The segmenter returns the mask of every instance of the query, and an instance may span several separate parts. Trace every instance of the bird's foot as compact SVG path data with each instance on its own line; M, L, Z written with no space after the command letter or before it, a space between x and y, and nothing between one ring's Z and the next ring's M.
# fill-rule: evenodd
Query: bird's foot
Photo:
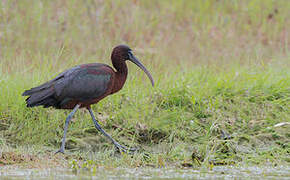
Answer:
M63 148L59 149L59 150L55 152L55 155L59 153L65 154L64 153L64 149Z
M120 152L129 153L127 154L132 154L138 150L137 148L130 148L123 146L119 144L115 144L115 146Z

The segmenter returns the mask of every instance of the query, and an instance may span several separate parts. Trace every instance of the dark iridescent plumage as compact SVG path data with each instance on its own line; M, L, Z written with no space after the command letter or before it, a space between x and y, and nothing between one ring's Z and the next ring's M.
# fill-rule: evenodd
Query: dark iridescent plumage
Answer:
M68 125L73 115L77 110L79 108L87 108L94 122L96 128L100 131L113 142L115 146L124 151L128 150L127 148L119 144L102 129L95 118L89 105L99 102L102 99L111 94L118 92L123 86L126 80L128 71L125 60L129 60L138 66L147 74L153 85L154 85L153 79L149 72L146 69L132 53L131 49L125 45L119 45L113 49L111 57L113 66L116 70L105 64L96 63L80 65L72 68L60 74L55 78L39 86L26 91L21 95L26 96L30 96L26 99L27 107L41 106L45 107L53 107L59 109L74 109L67 118L65 125L64 135L61 148L58 152L64 152L65 140Z
M77 103L82 103L81 107L85 107L88 101L99 99L102 96L110 94L112 87L110 86L112 83L115 71L112 68L104 64L95 63L91 64L79 65L64 72L59 75L54 79L44 84L30 90L24 92L23 95L25 96L29 95L26 101L28 107L39 106L49 107L51 106L58 109L73 109Z

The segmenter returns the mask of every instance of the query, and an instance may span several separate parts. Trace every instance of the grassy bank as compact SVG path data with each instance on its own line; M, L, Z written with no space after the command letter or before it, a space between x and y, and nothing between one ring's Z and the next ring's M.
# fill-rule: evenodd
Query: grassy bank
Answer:
M289 86L290 78L288 70L280 67L279 71L270 67L265 67L261 69L252 69L232 66L231 70L215 71L204 68L197 68L193 71L177 72L157 80L158 87L150 88L139 78L130 78L125 88L119 93L104 100L94 107L94 111L98 114L98 118L107 131L120 141L128 145L140 147L142 153L161 156L170 163L177 162L190 161L192 154L196 155L202 161L206 159L219 163L234 163L241 162L264 163L269 161L273 163L289 161L289 137L288 126L274 127L278 123L289 122ZM69 111L63 111L39 108L30 109L26 108L22 97L15 97L15 93L20 95L23 89L33 81L24 79L12 83L9 75L2 83L2 89L6 95L1 97L1 109L2 135L1 139L2 143L18 147L27 143L38 146L42 145L57 149L62 137L64 120ZM67 148L73 151L88 152L86 151L104 152L112 150L113 146L99 133L95 129L88 113L84 110L78 112L69 128Z
M84 166L94 165L131 166L187 166L212 164L216 165L245 163L264 164L289 163L289 116L290 95L289 46L289 1L230 1L155 1L154 3L146 1L96 1L76 2L66 1L57 2L45 1L35 1L31 3L27 1L4 1L0 3L1 8L0 33L1 40L0 67L0 139L1 153L0 164L5 165L31 161L35 162L51 158L63 166L63 161L56 160L51 153L59 147L63 132L64 119L70 111L38 108L29 109L25 107L24 98L20 96L24 90L48 80L64 70L80 63L103 62L110 64L110 53L113 46L122 43L129 44L154 77L157 86L152 88L148 79L133 65L129 64L129 77L123 89L118 93L103 100L93 108L102 126L116 139L123 144L139 147L140 151L132 157L124 154L120 156L113 153L113 146L94 129L92 121L85 110L79 110L69 127L67 144L67 148L72 155L68 157L70 165L75 166L75 160L90 160ZM17 161L22 154L26 155L23 161ZM274 126L284 122L282 126ZM33 155L32 161L29 154Z

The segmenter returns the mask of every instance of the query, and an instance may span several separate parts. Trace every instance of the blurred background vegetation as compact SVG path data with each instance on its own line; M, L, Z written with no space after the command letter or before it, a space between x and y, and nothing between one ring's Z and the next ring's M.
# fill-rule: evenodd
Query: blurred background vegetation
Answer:
M104 100L94 107L100 121L113 136L128 144L155 145L163 142L167 145L157 151L167 152L171 160L183 160L191 155L193 147L197 147L205 160L214 154L218 154L215 158L240 160L247 156L251 156L259 162L268 158L275 160L277 156L287 155L289 132L270 128L281 122L289 121L289 88L290 77L289 64L290 0L236 0L196 0L188 1L166 0L161 1L155 0L93 0L64 0L60 1L42 0L1 0L0 5L0 111L0 144L22 145L27 143L58 147L61 140L65 115L64 111L39 108L27 109L21 94L24 90L48 80L64 70L81 63L100 62L110 64L110 54L113 47L119 44L128 44L134 51L136 55L152 73L156 81L156 88L150 88L148 79L134 65L129 64L129 79L121 92ZM95 130L89 138L88 132L92 133L93 125L88 114L80 110L69 130L71 148L84 148L91 149L96 146L111 145L103 137L97 136Z
M133 1L124 0L110 1L44 1L21 1L5 0L0 3L1 27L1 61L5 71L15 71L15 68L24 69L30 69L42 67L51 70L62 69L81 62L108 62L112 48L116 45L122 43L127 44L133 48L145 64L149 64L156 68L156 73L169 67L176 68L177 64L183 66L201 64L205 65L238 62L242 64L258 64L262 62L271 62L276 58L289 59L289 33L290 29L289 10L290 2L286 0L275 1L271 0L257 0L235 1L212 0L176 1L172 0L156 1L137 0Z

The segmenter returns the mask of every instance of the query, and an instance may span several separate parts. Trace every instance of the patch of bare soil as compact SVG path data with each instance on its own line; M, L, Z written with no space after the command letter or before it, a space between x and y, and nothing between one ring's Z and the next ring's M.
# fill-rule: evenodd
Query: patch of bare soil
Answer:
M0 153L0 167L6 166L4 167L7 168L15 168L15 167L19 168L23 167L28 168L37 168L66 167L67 165L67 158L63 155L54 155L53 153L49 153L45 155L44 154L40 155L27 154L25 153L15 152L11 151L13 152L4 152Z

